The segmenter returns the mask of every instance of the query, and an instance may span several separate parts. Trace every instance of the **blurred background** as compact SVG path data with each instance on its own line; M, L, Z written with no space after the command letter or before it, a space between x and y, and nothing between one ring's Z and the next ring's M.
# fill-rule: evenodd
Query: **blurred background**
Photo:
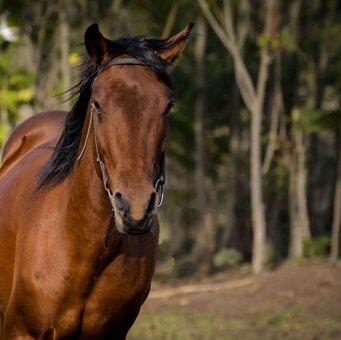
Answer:
M86 58L83 42L84 31L92 23L96 21L105 37L114 39L125 34L168 38L195 20L194 33L172 73L177 103L170 119L165 203L159 212L161 229L157 268L152 292L169 291L167 296L151 295L130 335L131 339L201 339L270 338L335 339L341 336L341 280L339 256L341 213L341 57L341 3L337 0L197 0L139 0L59 0L0 0L0 149L13 128L24 119L42 110L71 109L71 104L63 93L77 83L77 66ZM191 284L193 292L187 295L180 291L183 284ZM207 284L205 292L195 293L201 283Z

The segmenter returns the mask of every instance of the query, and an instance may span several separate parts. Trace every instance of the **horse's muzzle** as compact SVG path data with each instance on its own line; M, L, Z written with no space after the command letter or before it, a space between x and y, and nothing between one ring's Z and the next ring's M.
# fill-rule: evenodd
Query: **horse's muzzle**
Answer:
M152 223L153 220L152 215L146 216L141 220L137 221L133 221L128 218L122 217L115 213L115 219L116 227L119 232L123 234L134 235L139 235L147 233L151 229Z
M143 218L136 219L133 214L129 203L125 197L121 193L117 192L114 196L114 210L115 216L116 226L119 232L132 235L143 234L149 231L151 227L152 216L153 216L156 210L156 200L157 196L156 191L152 192L145 205L144 209L140 215ZM138 215L135 214L135 216L140 216Z

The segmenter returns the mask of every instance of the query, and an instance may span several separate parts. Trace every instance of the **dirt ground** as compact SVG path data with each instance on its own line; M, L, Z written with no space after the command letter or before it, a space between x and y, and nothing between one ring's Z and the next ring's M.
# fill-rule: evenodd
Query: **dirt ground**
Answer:
M243 287L226 289L214 292L206 292L176 295L168 298L151 298L146 301L136 322L128 336L128 340L147 339L179 340L196 339L303 339L326 339L341 340L341 261L334 265L320 261L297 264L289 263L284 264L275 270L265 273L258 277L242 274L238 271L228 272L211 277L208 282L235 282L249 278L253 282ZM164 291L181 283L164 284L155 282L151 292Z

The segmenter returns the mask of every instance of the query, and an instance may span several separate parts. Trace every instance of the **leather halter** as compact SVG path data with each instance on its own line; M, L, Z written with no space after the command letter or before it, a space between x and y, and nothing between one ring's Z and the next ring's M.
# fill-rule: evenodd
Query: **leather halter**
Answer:
M98 144L97 142L96 123L94 118L94 114L96 109L93 103L91 103L90 118L84 144L80 153L77 159L79 161L82 157L86 148L88 141L92 123L93 124L94 136L94 141L96 153L96 160L99 164L101 170L103 186L107 194L112 207L113 212L115 207L114 200L114 196L109 183L107 171L104 163L99 154ZM138 60L139 59L128 57L130 58L122 58L117 60L113 60L106 65L101 69L99 71L96 77L93 82L94 83L100 74L112 66L117 65L131 65L148 66L148 65ZM154 190L158 193L159 197L159 201L157 204L158 209L162 205L164 197L164 192L165 176L163 166L158 178L154 184Z

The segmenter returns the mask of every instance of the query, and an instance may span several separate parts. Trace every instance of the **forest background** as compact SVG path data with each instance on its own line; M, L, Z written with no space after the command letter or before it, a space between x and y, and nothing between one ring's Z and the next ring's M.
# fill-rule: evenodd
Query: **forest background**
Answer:
M58 1L0 0L0 149L13 128L22 120L42 110L61 109L67 110L72 106L65 91L77 83L77 67L84 58L83 34L90 23L97 22L104 35L113 39L127 33L133 35L147 34L157 37L166 37L180 30L192 21L196 22L194 32L173 72L176 95L176 106L171 116L167 163L166 201L159 213L162 221L159 250L159 263L177 277L192 275L202 277L238 265L257 274L288 259L321 258L337 261L339 254L341 211L341 116L340 112L341 68L341 3L336 0L295 0L289 1L269 0L241 1L215 0L134 1L128 0L63 0Z

